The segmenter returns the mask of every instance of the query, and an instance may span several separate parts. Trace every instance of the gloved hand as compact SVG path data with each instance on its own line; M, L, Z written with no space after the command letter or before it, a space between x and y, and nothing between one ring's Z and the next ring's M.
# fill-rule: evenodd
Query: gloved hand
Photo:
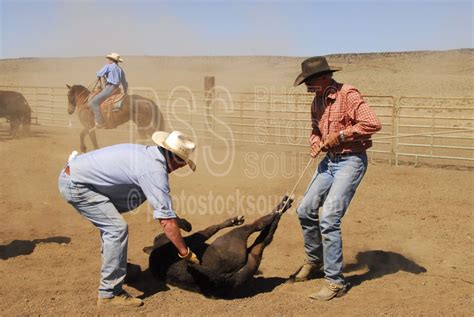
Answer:
M200 262L196 255L192 252L190 248L188 246L188 251L186 255L182 255L178 253L178 256L182 259L191 264L200 264Z
M324 143L323 148L328 149L329 149L336 146L340 144L339 133L337 132L327 135L325 139L324 138Z

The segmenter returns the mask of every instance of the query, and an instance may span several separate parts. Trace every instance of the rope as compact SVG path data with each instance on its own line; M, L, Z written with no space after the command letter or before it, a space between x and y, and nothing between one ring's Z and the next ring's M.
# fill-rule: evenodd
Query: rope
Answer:
M87 86L84 88L87 88L75 97L78 98L84 94L85 93L90 93L94 90L98 83L100 79L98 79L92 82ZM92 88L91 90L91 86L93 86Z
M465 132L470 132L474 131L474 129L470 128L472 129L453 130L449 131L437 132L421 133L413 134L400 135L388 136L373 138L367 139L370 140L379 140L395 138L409 137L418 136L428 136L446 134L456 133ZM361 140L359 140L352 140L349 142L357 142Z
M277 213L282 214L285 209L285 208L290 200L294 201L294 197L293 197L297 187L301 181L306 172L310 166L314 158L311 157L308 162L303 171L296 182L289 194L286 196L288 197L285 201L284 205L277 211ZM321 148L316 154L315 158L321 152Z
M372 138L369 140L377 140L394 138L411 137L413 136L436 135L455 133L463 132L474 131L474 129L465 129L461 130L455 130L440 132L421 133L391 136L388 136L376 138ZM294 197L292 197L303 177L310 166L314 158L310 158L310 159L290 192L287 199L286 198L284 205L276 212L281 214L284 210L290 200L294 200ZM316 156L320 154L321 148L316 154ZM360 140L354 140L350 142L356 142Z

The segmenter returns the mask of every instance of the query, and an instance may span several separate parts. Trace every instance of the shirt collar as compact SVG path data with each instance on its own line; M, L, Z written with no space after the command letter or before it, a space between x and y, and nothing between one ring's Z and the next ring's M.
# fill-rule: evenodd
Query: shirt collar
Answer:
M336 98L340 89L339 85L341 84L337 83L333 78L330 85L328 88L329 89L328 93L326 97L327 99L336 100Z

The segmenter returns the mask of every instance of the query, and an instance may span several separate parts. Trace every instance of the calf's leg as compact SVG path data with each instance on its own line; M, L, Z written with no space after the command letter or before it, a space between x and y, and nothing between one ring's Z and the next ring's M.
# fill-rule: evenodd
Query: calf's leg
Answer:
M281 217L281 214L275 214L273 219L271 223L264 228L259 235L253 244L248 249L248 255L247 262L235 275L235 288L242 284L253 276L257 271L262 259L264 249L272 242L274 234L276 230Z
M246 261L241 268L234 272L222 273L224 272L217 272L215 268L203 265L189 265L189 270L200 287L201 291L204 295L209 295L226 296L235 288L243 284L253 276L257 271L262 258L264 248L271 242L278 223L281 216L280 214L272 213L272 220L262 231L252 246L248 250ZM267 216L258 219L266 221L269 217ZM225 266L221 260L221 266ZM259 225L264 221L260 221Z

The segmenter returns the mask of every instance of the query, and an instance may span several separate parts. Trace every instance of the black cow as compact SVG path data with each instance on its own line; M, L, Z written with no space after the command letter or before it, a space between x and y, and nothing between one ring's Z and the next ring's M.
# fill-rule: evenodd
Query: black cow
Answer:
M149 269L157 279L178 287L192 291L199 292L210 297L226 297L231 295L232 291L241 286L257 272L262 258L264 248L270 244L282 214L291 207L293 200L285 196L278 206L269 214L258 219L251 224L238 227L217 238L210 246L206 241L220 230L224 228L241 225L244 221L243 217L233 217L220 224L211 226L184 238L186 243L201 261L201 265L188 264L178 257L178 251L163 233L155 238L153 246L144 248L145 252L149 254ZM247 241L250 235L256 231L260 231L259 235L251 246L247 247ZM190 229L190 225L181 219L178 224L185 229Z
M13 91L0 91L0 118L6 118L10 123L10 135L14 138L16 137L19 129L20 125L23 125L23 131L26 136L27 134L28 136L31 122L31 109L29 105L24 96L20 93Z

